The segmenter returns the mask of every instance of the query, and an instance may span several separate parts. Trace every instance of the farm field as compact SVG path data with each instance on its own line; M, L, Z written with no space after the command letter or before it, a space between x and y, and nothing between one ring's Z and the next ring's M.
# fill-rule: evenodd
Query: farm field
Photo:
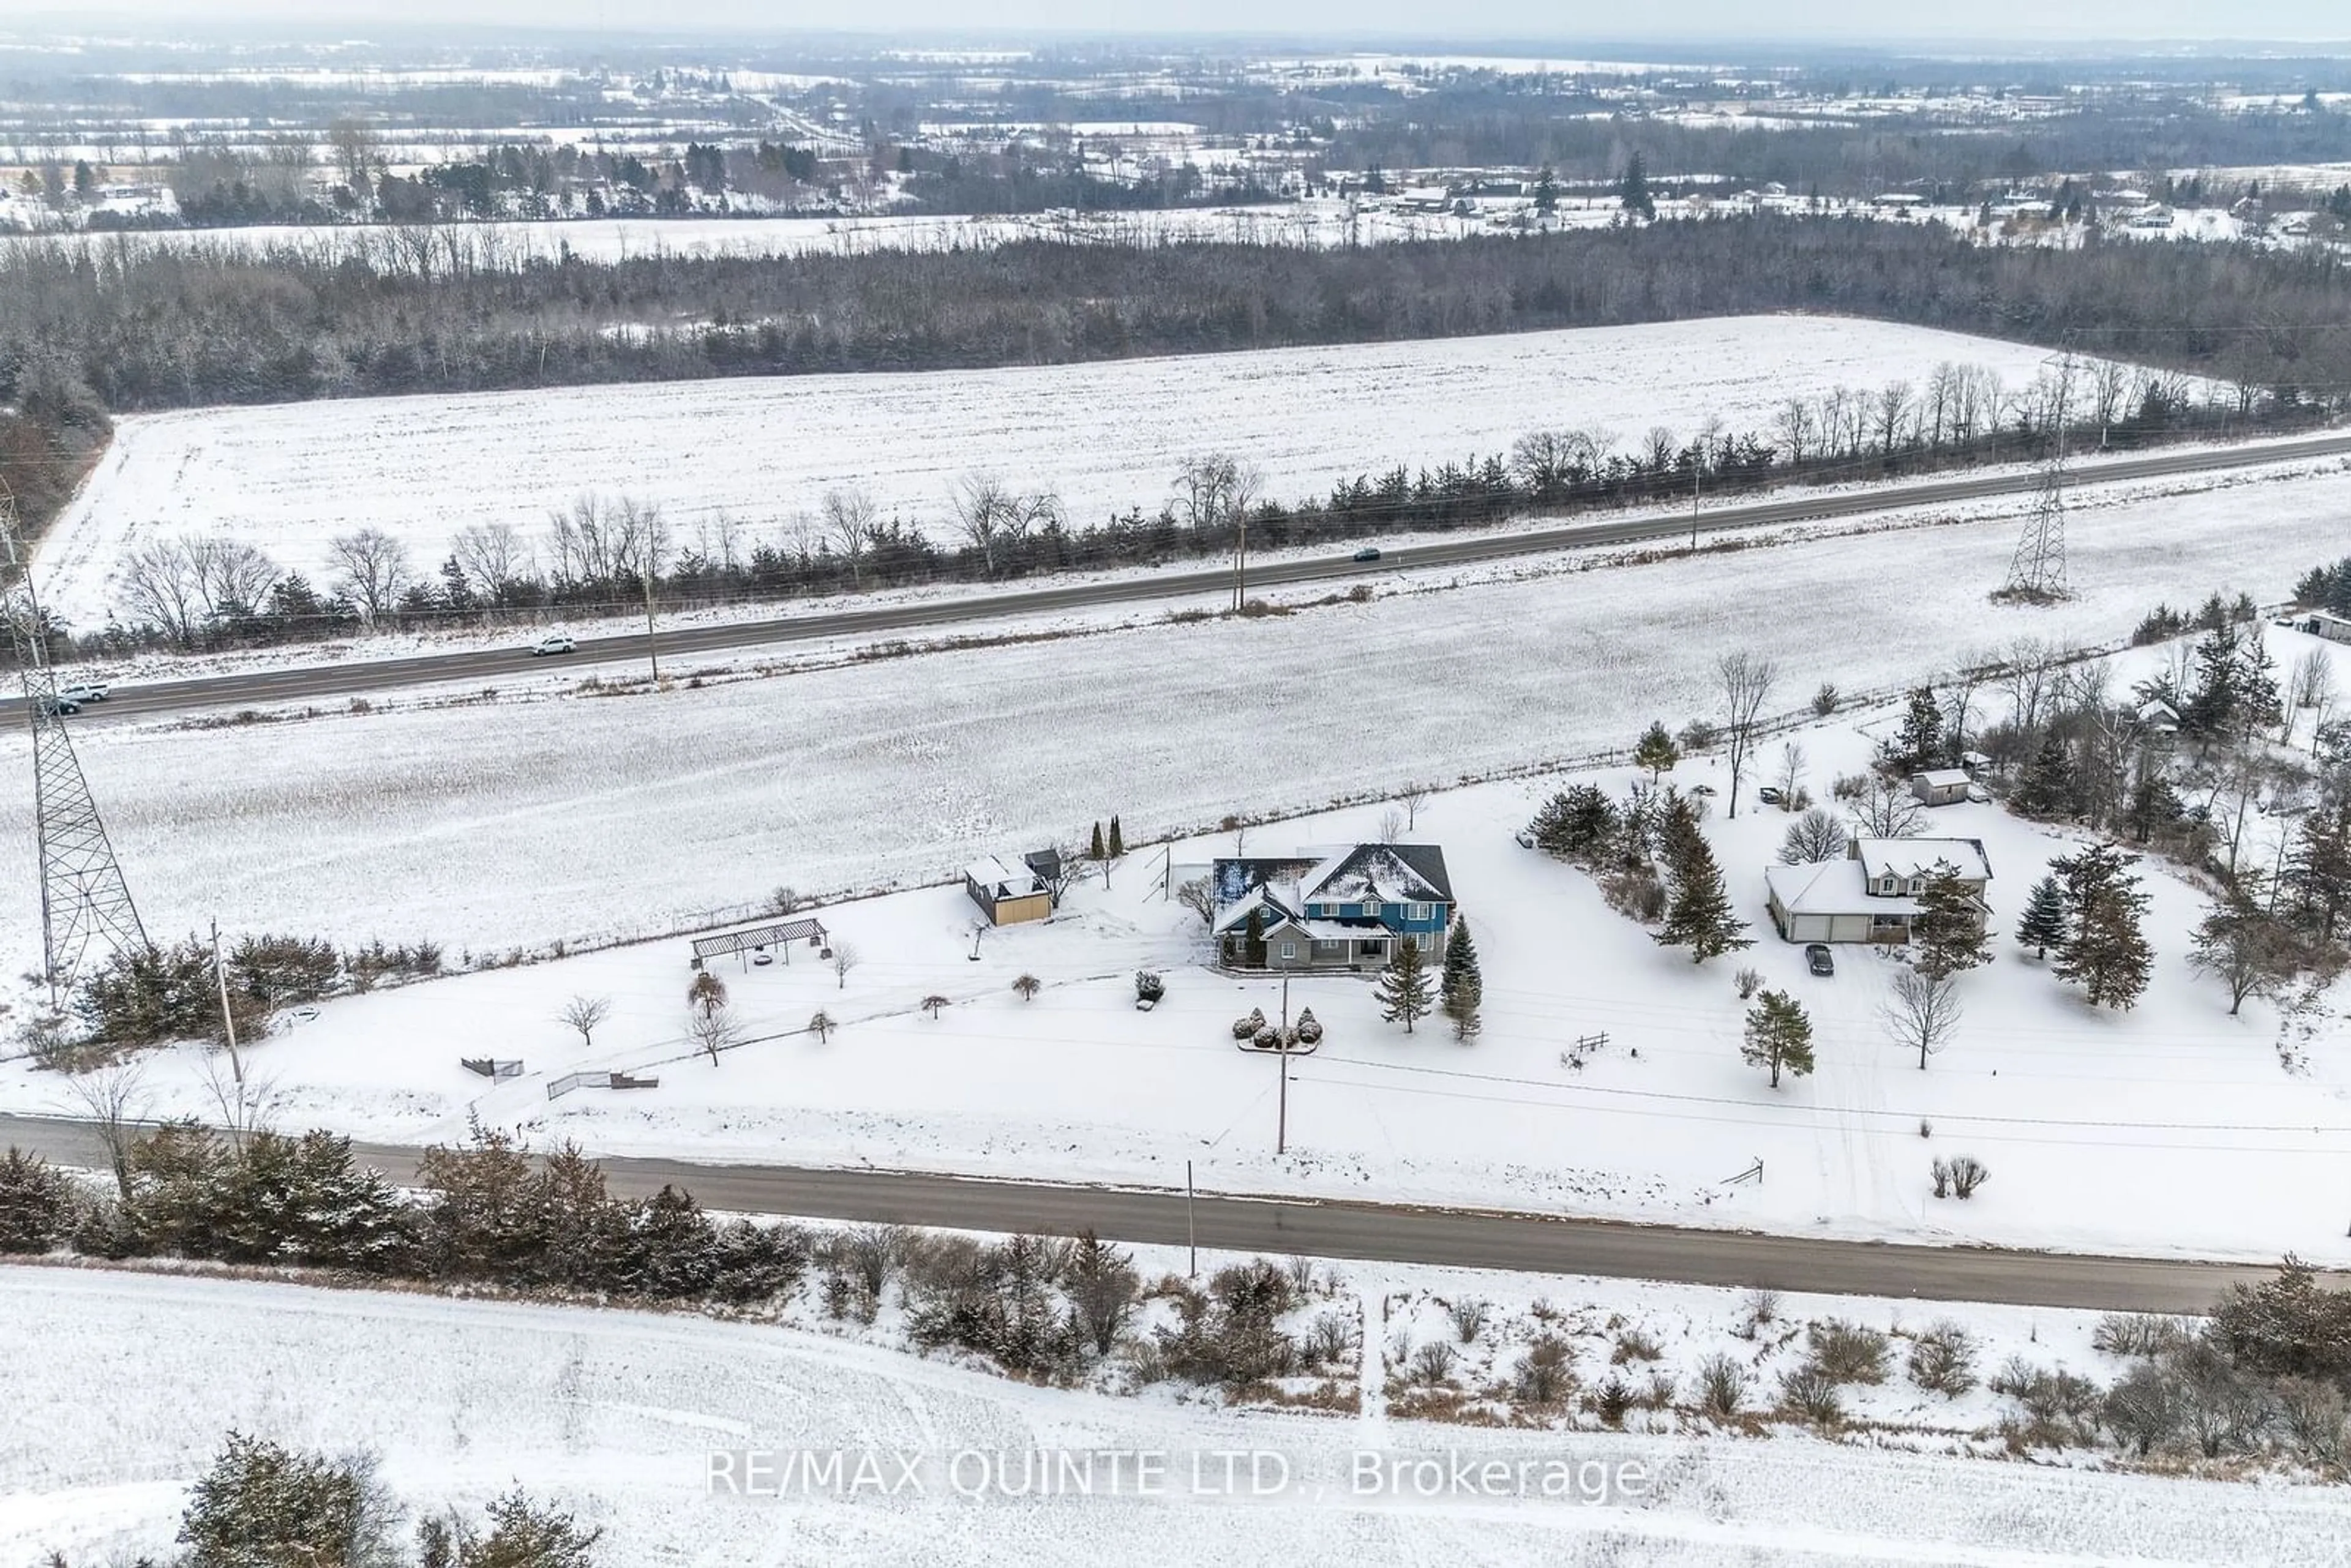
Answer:
M462 1139L472 1117L596 1152L1180 1185L1188 1161L1209 1190L1375 1197L1856 1237L2271 1259L2349 1260L2338 1166L2351 1062L2340 995L2294 1026L2259 998L2231 1018L2221 988L2189 969L2186 935L2207 907L2202 892L2149 862L2154 985L2129 1013L2094 1010L2008 939L2032 884L2073 840L1983 804L1939 809L1924 831L1981 841L1991 865L1995 964L1966 982L1960 1038L1925 1069L1890 1040L1877 1014L1896 964L1864 946L1842 949L1834 977L1815 977L1767 925L1762 883L1789 818L1754 806L1708 826L1754 948L1698 968L1604 906L1590 879L1511 841L1558 778L1499 781L1432 796L1405 837L1442 845L1485 963L1486 1032L1465 1049L1433 1020L1412 1034L1382 1020L1366 979L1236 980L1206 970L1198 920L1165 889L1234 843L1225 832L1132 855L1103 886L1076 890L1053 922L975 934L976 911L953 885L821 907L831 942L857 955L848 974L787 948L772 965L718 964L747 1044L712 1061L685 1037L686 941L675 938L336 1000L255 1048L249 1060L279 1096L278 1119L402 1144ZM1815 1076L1773 1090L1737 1056L1743 1011L1731 976L1748 965L1811 1009L1821 1064ZM1329 1038L1292 1071L1286 1155L1273 1150L1279 1096L1272 1061L1232 1046L1231 1018L1312 1008ZM1814 788L1863 768L1891 715L1883 707L1795 729ZM1257 852L1374 839L1384 807L1369 804L1250 829ZM149 1061L148 1114L206 1114L202 1052L190 1047ZM1929 1197L1929 1163L1960 1154L1990 1164L1995 1182L1967 1202ZM69 1111L54 1074L0 1071L0 1107ZM591 1044L556 1021L571 996L611 999ZM621 1071L660 1080L646 1091L562 1090L572 1073ZM1148 1015L1133 1010L1131 976L1144 967L1168 974L1169 998ZM459 1068L462 1055L519 1058L524 1075L492 1086ZM1677 783L1728 787L1724 769L1705 758L1680 764ZM2252 831L2247 853L2268 864L2274 830ZM1008 830L984 847L1007 853L1036 841ZM2273 631L2273 650L2289 663L2303 640ZM841 1026L826 1037L805 1031L820 1009ZM1023 973L1044 982L1033 1002L1012 992ZM1628 775L1588 774L1620 793Z
M2046 356L2024 346L1871 321L1771 316L1453 340L967 371L799 376L213 409L124 418L97 472L38 547L45 602L78 628L102 626L118 601L117 574L126 553L154 538L225 532L323 584L333 537L372 525L404 538L416 569L430 573L468 525L512 523L535 543L553 509L584 495L629 496L661 507L678 543L717 550L722 518L740 531L736 549L791 537L791 518L813 516L827 488L859 486L907 523L945 538L955 485L974 472L1058 494L1073 525L1162 506L1186 455L1218 450L1248 455L1276 498L1322 494L1343 476L1500 454L1529 430L1596 426L1625 444L1661 425L1687 436L1712 418L1734 432L1762 431L1787 397L1924 381L1941 361L1984 367L2015 388L2040 373Z
M1882 1561L2024 1568L2089 1560L2315 1568L2351 1561L2341 1488L2236 1485L2016 1464L1780 1436L1768 1440L1499 1431L1383 1419L1263 1413L1041 1388L803 1331L681 1316L78 1270L0 1268L0 1310L44 1354L25 1360L11 1381L13 1418L0 1433L0 1554L104 1562L166 1549L185 1495L231 1428L331 1453L371 1449L383 1481L419 1512L481 1506L517 1485L606 1531L605 1561L714 1564L944 1560L987 1564L1282 1563L1341 1549L1364 1562L1715 1564L1730 1557L1765 1568ZM1194 1454L1244 1448L1279 1456L1293 1483L1277 1504L1228 1497L960 1498L939 1480L956 1453L994 1457L1063 1448L1162 1451L1185 1477ZM1635 1462L1647 1480L1643 1495L1587 1502L1354 1495L1354 1456L1416 1458L1454 1452L1483 1459ZM921 1495L739 1499L707 1493L708 1454L755 1449L915 1452L926 1484ZM1431 1289L1649 1309L1719 1337L1734 1299L1524 1277L1429 1272L1390 1282L1406 1297ZM2036 1360L2085 1361L2082 1314L1993 1314L1996 1337L2032 1335ZM1900 1305L1789 1299L1789 1311L1843 1310L1900 1322ZM93 1388L106 1389L107 1421L85 1418Z

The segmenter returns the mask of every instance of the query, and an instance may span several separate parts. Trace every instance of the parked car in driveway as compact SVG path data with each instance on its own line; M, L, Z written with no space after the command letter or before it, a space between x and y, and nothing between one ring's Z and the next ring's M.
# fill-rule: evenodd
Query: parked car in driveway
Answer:
M1353 553L1352 559L1358 562L1369 562L1380 560L1382 554L1381 550L1375 547L1364 547Z
M530 652L535 656L547 656L572 653L575 650L574 641L567 635L555 633L541 637L532 645Z
M57 695L61 698L80 705L108 700L110 688L107 685L93 683L75 683L60 688Z
M1513 834L1514 841L1521 848L1531 850L1537 848L1537 841L1531 828L1522 828Z
M1786 798L1782 790L1774 786L1762 786L1758 789L1758 797L1760 803L1767 805L1782 805Z
M1825 944L1808 944L1803 951L1808 969L1814 976L1826 977L1834 975L1834 956Z

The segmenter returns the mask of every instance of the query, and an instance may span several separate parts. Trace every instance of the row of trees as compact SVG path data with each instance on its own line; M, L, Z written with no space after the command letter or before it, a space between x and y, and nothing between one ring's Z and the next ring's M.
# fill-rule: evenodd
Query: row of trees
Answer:
M2351 334L2322 324L2289 333L2256 329L2279 319L2316 325L2345 319L2351 270L2333 251L2089 242L2076 248L1978 245L1926 225L1755 214L1694 222L1332 249L1197 242L1133 247L1028 241L994 249L760 257L657 254L601 262L517 255L491 235L387 232L377 244L251 248L21 243L0 256L0 371L49 358L118 411L241 402L823 371L943 369L1589 326L1779 310L1840 312L2065 346L2256 390L2255 403L2280 413L2331 407L2351 373Z

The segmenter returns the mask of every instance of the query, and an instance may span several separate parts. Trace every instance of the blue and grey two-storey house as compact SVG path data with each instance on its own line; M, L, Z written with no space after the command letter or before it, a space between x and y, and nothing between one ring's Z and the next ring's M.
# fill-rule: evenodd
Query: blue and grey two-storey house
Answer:
M1436 845L1374 843L1273 856L1241 856L1216 859L1211 869L1212 927L1223 963L1249 967L1252 916L1264 946L1261 967L1275 970L1345 970L1384 967L1402 937L1411 936L1430 962L1441 962L1456 909L1443 852Z

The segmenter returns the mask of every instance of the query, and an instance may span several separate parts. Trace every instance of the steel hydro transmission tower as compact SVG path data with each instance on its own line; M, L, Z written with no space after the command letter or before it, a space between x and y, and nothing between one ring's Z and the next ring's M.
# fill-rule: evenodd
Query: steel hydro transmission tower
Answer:
M0 538L7 560L0 568L9 633L19 669L32 738L46 972L53 1006L70 991L87 961L123 950L143 951L150 946L70 740L47 652L46 630L31 579L28 549L20 539L12 496L0 483Z
M2043 465L2036 501L2017 544L2007 583L1998 597L2034 603L2048 603L2069 597L2064 534L2064 488L2067 481L2066 440L2075 363L2070 350L2062 358L2053 413L2054 441L2052 455Z

